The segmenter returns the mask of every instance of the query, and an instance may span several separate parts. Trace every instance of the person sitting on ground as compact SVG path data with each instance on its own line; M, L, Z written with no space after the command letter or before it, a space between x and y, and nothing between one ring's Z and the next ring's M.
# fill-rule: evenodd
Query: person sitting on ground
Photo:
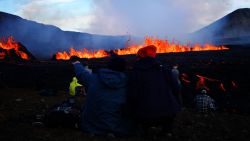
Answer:
M139 50L137 54L139 58L133 66L133 70L129 76L128 100L128 104L130 115L142 128L146 136L149 135L149 130L153 127L158 127L162 129L161 132L163 135L171 134L172 126L175 116L180 110L180 106L175 97L169 83L171 83L171 73L167 74L160 63L155 59L156 55L156 47L152 45L151 46L147 46Z
M75 103L75 96L80 94L79 91L80 93L81 89L83 89L81 84L79 84L77 79L78 78L74 77L73 76L72 81L70 84L69 88L69 92L70 98L69 96L68 101L71 103Z
M108 68L103 68L98 70L97 73L92 73L85 68L79 61L73 63L77 77L82 84L86 84L87 89L87 93L83 111L81 115L81 127L83 131L91 134L92 135L104 135L104 136L112 134L112 135L123 136L130 134L129 125L126 119L122 117L122 107L126 100L126 90L127 78L124 72L125 70L126 63L124 59L118 57L114 57L109 60L108 64Z
M194 101L196 110L202 113L206 113L210 111L214 111L216 109L215 107L215 103L214 99L213 99L209 96L207 94L207 90L204 89L203 88L199 94L195 96Z

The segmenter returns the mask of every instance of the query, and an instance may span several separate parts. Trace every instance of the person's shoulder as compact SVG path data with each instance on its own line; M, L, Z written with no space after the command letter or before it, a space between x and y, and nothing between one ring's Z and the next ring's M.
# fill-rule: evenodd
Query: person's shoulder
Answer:
M204 99L206 99L208 101L213 101L213 99L208 95L204 95Z
M209 95L205 94L204 93L204 97L209 98L211 98Z

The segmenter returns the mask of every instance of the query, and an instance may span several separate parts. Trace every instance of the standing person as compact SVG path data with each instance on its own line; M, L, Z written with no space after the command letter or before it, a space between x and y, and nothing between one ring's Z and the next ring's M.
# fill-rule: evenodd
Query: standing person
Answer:
M173 88L173 92L175 95L180 105L183 106L183 101L181 91L181 87L182 87L180 79L180 74L178 68L178 64L174 64L176 65L173 65L171 72L172 76Z
M78 80L83 84L86 84L87 90L86 100L81 117L81 126L83 131L91 134L98 135L116 135L121 136L130 134L128 125L127 120L122 117L122 107L126 100L126 90L127 78L124 72L126 63L124 59L117 57L113 57L108 63L108 68L101 69L96 73L92 73L82 66L78 61L73 63Z
M166 75L165 71L160 63L156 61L155 56L156 58L156 47L151 45L152 46L147 46L143 48L138 51L139 60L136 61L133 67L133 71L129 77L128 106L133 117L140 126L141 126L147 136L147 132L150 127L158 127L162 128L162 133L171 133L173 121L177 112L180 111L180 106L177 101L172 92L170 87L171 75Z

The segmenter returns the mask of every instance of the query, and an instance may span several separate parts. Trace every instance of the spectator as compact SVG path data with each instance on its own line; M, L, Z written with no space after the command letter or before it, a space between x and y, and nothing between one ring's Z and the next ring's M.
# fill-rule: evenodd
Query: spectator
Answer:
M156 46L146 46L138 51L139 59L134 63L133 69L129 78L128 105L131 115L135 120L142 128L145 134L148 135L148 130L152 127L158 127L162 129L162 133L170 133L172 129L172 125L176 114L180 110L180 106L177 101L173 94L170 86L171 80L171 74L167 75L167 74L160 63L156 61L155 57L156 57Z
M208 97L207 92L204 88L203 90L201 90L200 94L196 95L194 100L195 106L197 110L198 111L202 113L206 113L210 111L214 111L216 109L215 107L215 103L214 99L212 99L209 95Z
M91 134L100 135L113 135L122 136L130 134L130 125L126 119L122 117L122 108L126 100L126 90L127 78L124 72L126 63L124 59L117 57L113 57L108 63L108 68L101 69L96 73L92 73L85 68L78 62L73 62L75 69L76 75L80 82L86 85L87 89L87 93L83 111L81 115L81 127L83 131Z
M175 95L178 101L181 106L183 105L182 94L181 95L181 90L182 84L181 86L180 76L178 68L178 64L175 64L172 69L171 71L172 75L172 80L173 84L172 88L173 86L173 92Z

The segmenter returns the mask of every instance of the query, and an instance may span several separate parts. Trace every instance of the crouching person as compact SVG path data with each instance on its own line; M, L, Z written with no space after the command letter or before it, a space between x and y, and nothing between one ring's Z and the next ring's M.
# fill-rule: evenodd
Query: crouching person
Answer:
M126 100L126 89L127 79L125 73L123 72L125 69L125 60L118 57L109 59L111 60L108 63L108 68L101 69L96 73L91 73L83 67L79 61L73 63L78 80L87 87L87 93L82 114L81 115L81 127L83 131L91 134L104 136L108 135L123 136L130 135L130 125L125 118L122 117L122 107Z
M209 95L208 97L207 92L204 88L199 94L195 96L194 101L195 107L198 112L203 113L207 113L213 111L215 111L216 107L215 109L215 103L214 99L212 99Z

